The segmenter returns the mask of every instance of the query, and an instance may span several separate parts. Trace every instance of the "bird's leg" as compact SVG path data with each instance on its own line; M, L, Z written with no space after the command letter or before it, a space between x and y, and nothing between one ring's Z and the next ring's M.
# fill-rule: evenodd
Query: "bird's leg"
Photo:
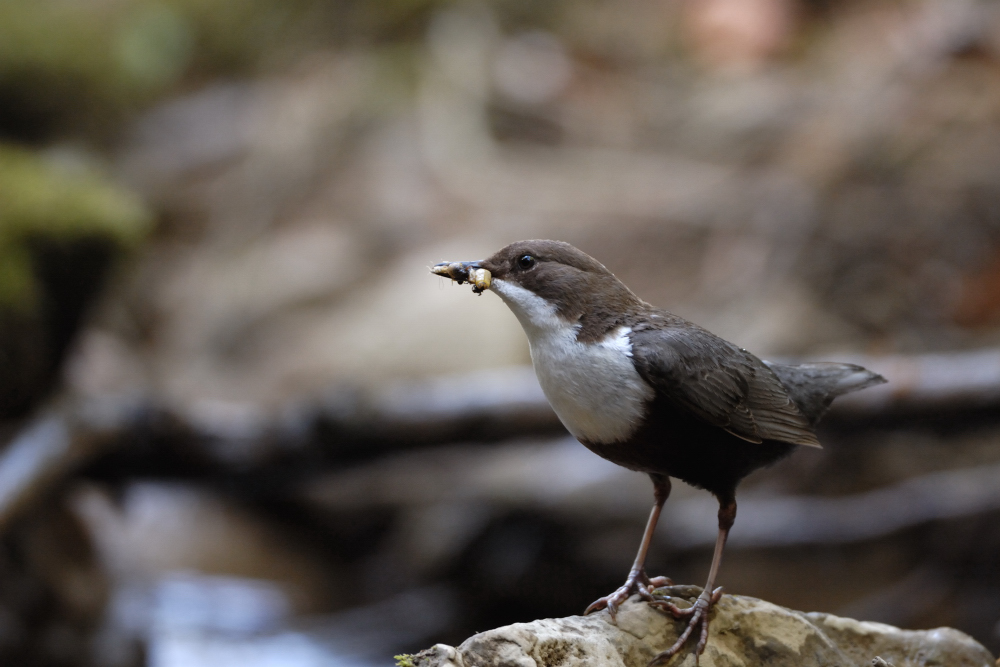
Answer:
M671 580L665 577L650 578L645 572L644 563L662 508L671 491L671 484L668 476L655 474L650 475L654 485L655 504L651 511L636 558L624 585L609 595L600 598L586 608L584 615L606 607L614 620L619 606L633 593L638 593L644 600L651 601L655 599L650 595L653 588L672 584Z
M720 507L718 515L719 529L708 580L702 592L692 606L687 608L679 608L667 600L654 600L651 604L669 612L677 619L688 618L687 626L673 645L653 658L651 666L668 660L679 652L682 647L695 632L699 630L699 637L695 652L696 665L699 656L703 653L707 644L710 620L709 614L713 605L721 598L723 588L713 589L720 564L723 551L729 532L735 520L737 506L734 497L720 498Z

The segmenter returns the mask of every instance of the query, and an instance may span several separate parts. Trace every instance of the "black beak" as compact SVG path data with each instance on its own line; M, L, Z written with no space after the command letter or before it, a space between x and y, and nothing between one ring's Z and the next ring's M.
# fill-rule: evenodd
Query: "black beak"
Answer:
M469 271L480 268L479 261L467 261L463 262L441 262L431 267L431 272L437 275L444 276L456 281L460 284L470 281Z

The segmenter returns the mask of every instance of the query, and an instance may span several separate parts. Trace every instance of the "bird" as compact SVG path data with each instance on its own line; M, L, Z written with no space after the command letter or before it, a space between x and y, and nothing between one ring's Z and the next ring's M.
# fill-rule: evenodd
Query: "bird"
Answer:
M567 431L592 452L620 466L647 474L653 483L654 502L635 560L623 586L590 604L585 615L606 608L614 621L619 606L633 594L687 623L673 645L653 658L651 665L668 661L695 635L695 662L707 646L711 609L721 597L722 588L714 588L726 540L736 518L736 486L751 472L779 461L800 447L820 447L814 428L837 396L886 382L882 376L855 364L825 362L791 365L768 362L681 317L643 301L600 262L568 243L548 239L513 242L482 261L441 262L429 268L435 274L473 285L474 293L493 292L506 304L519 321L528 340L533 367L546 398ZM667 577L649 577L643 565L662 509L671 491L671 477L712 493L719 502L717 537L707 583L691 607L680 608L667 598L654 596L654 589L673 583Z

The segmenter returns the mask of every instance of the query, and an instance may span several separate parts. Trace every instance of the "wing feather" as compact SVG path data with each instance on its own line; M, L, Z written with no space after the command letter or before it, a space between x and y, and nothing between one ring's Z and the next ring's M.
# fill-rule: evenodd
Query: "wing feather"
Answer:
M686 322L681 327L667 319L660 326L632 327L633 357L640 374L662 395L706 421L748 442L755 443L770 440L815 447L820 445L808 421L792 401L784 387L773 371L755 356L701 328Z

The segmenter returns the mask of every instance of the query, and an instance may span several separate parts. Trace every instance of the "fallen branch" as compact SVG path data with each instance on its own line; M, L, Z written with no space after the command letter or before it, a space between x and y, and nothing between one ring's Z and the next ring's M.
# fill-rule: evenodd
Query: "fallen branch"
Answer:
M0 454L0 531L6 529L14 518L78 467L109 448L121 434L133 425L137 407L136 403L112 401L78 401L64 400L51 405L21 430Z
M789 496L768 498L745 495L740 498L739 519L730 536L729 544L735 547L780 547L800 545L840 544L876 539L904 529L930 522L978 515L1000 510L1000 464L931 473L873 491L842 497L813 497ZM714 521L718 506L714 501L706 502L691 499L667 509L665 521L671 526L661 534L664 541L677 547L708 546L715 541Z
M275 416L250 406L243 412L189 409L182 411L160 409L149 399L64 399L50 406L20 432L0 455L0 530L34 497L135 429L137 415L155 411L171 415L171 424L180 425L186 436L211 444L221 464L237 460L249 467L271 465L267 449L279 447L284 456L310 447L323 451L331 466L368 461L402 450L435 446L443 442L488 442L528 435L550 435L562 431L529 366L501 370L397 384L371 395L335 391L320 401L304 402ZM984 478L973 472L940 473L883 490L850 499L741 499L740 521L732 537L733 544L819 543L867 538L930 519L974 513L997 507L1000 488L988 481L1000 477L1000 473L985 469ZM840 358L881 372L891 383L846 396L834 405L833 417L864 428L873 415L933 410L962 411L1000 405L1000 349L987 349L969 352L908 356ZM709 539L703 531L704 517L716 510L705 508L681 512L675 519L679 526L691 525L670 532L680 545L700 544ZM858 508L892 508L875 513ZM203 413L216 415L207 422Z
M322 415L332 423L371 429L376 426L385 436L417 429L431 433L457 432L455 425L479 420L480 424L515 425L532 429L558 429L558 421L548 404L530 367L526 366L394 385L372 396L336 395L322 405ZM839 422L866 419L874 415L928 411L964 411L1000 405L1000 349L990 348L974 351L916 355L868 356L835 355L823 360L856 363L884 375L890 382L837 399L830 415Z
M455 507L526 509L557 514L573 522L586 523L643 519L651 496L647 479L598 458L568 437L558 443L516 443L493 448L449 447L402 454L359 467L329 474L306 484L302 496L309 502L333 511L394 510ZM729 538L731 547L778 547L858 542L871 540L932 521L974 516L1000 510L1000 464L926 474L869 492L840 497L764 496L745 493L739 497L739 518ZM664 510L663 529L656 534L663 544L676 549L709 547L715 541L718 504L710 495L678 483Z

